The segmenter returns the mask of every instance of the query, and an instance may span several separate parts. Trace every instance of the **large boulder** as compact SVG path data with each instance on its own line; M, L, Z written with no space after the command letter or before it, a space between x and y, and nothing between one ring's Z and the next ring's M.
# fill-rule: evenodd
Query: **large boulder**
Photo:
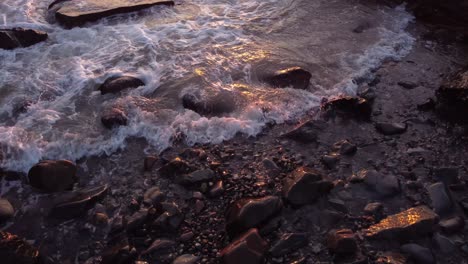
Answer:
M468 119L466 117L468 114L468 68L458 72L446 80L436 92L437 100L437 109L440 114L445 118L450 121L457 122L466 123Z
M46 40L48 36L47 33L40 31L31 29L17 28L11 29L0 29L0 49L5 49L9 50L17 48L28 47L38 43Z
M113 93L117 93L123 90L127 89L136 88L140 86L144 86L145 84L144 82L137 78L130 76L118 76L114 77L111 77L105 80L105 82L98 88L101 92L101 94Z
M16 263L27 264L39 264L44 262L38 250L33 246L28 243L23 239L17 236L10 233L0 231L0 255L1 263L10 264Z
M81 26L85 23L94 21L113 15L123 13L133 12L157 5L174 5L174 1L168 0L118 0L102 1L90 0L72 1L74 0L66 1L60 0L53 3L48 7L55 13L55 17L58 22L67 27Z
M230 205L226 214L226 228L228 233L232 237L249 229L250 228L257 227L261 224L266 222L282 210L282 202L280 198L275 196L267 196L260 198L245 198L237 201Z
M39 162L35 165L29 170L28 177L30 184L34 187L41 190L48 192L57 192L61 191L70 190L73 186L77 179L76 173L77 169L76 165L70 161L66 160L47 160Z
M311 169L307 167L300 167L293 172L290 178L286 179L283 185L283 189L282 190L284 198L290 203L294 205L303 205L311 203L315 201L320 197L328 193L333 187L333 183L327 179L319 172L315 170Z
M259 234L257 229L253 228L248 231L240 237L223 249L220 253L222 259L222 263L227 264L237 264L241 263L246 264L259 264L263 263L264 256L268 248L268 244Z
M312 76L309 72L299 67L292 67L275 72L274 74L265 78L264 81L270 85L277 88L287 88L302 89L304 90L308 88L310 83L310 80Z

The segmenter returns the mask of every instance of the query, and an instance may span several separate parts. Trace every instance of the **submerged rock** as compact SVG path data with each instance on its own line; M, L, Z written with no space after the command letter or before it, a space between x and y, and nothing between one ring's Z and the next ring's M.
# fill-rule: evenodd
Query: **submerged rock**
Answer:
M319 120L312 120L314 121L309 121L282 135L282 137L290 138L299 142L306 143L316 142L318 138L318 135L323 132L327 126L328 125L324 122Z
M62 1L58 0L49 6L53 11L58 22L67 27L73 27L83 25L84 23L98 20L102 18L117 14L137 11L146 8L157 5L174 5L174 1L168 0L114 0L98 1L94 0L72 1Z
M42 258L39 252L36 248L17 236L0 230L0 255L1 263L11 264L15 263L28 264L38 264L43 263Z
M299 67L293 67L278 71L273 75L265 78L264 81L270 85L277 88L287 88L302 89L304 90L308 88L310 84L310 80L312 76L309 72Z
M35 165L29 170L28 177L30 184L34 187L47 192L56 192L68 190L72 188L74 184L77 180L76 173L77 169L75 164L70 161L66 160L46 160L40 162Z
M110 129L121 126L126 126L128 122L128 118L125 113L121 110L117 108L114 108L107 110L102 114L101 121L104 126L108 129Z
M341 116L355 118L359 119L366 120L370 119L372 111L372 106L370 102L366 99L357 97L344 96L342 97L336 98L326 102L327 103L322 104L322 111L326 117L330 117Z
M230 236L234 236L247 230L250 228L257 227L278 213L282 208L282 203L280 198L275 196L266 196L266 197L254 199L245 198L237 201L231 204L226 214L226 229Z
M113 93L117 93L123 90L127 89L136 88L140 86L144 86L145 84L144 82L137 78L130 76L118 76L114 77L111 77L105 80L105 82L98 88L101 92L101 94Z
M72 192L62 194L55 199L55 204L51 211L51 216L58 218L67 219L76 217L82 215L94 206L94 204L103 198L107 194L108 186L103 184L102 186L87 188Z
M243 235L230 244L220 252L221 257L224 264L237 264L241 263L246 264L261 264L264 258L264 256L268 248L268 244L259 234L257 229L252 228Z
M11 29L0 29L0 49L5 49L9 50L17 48L28 47L38 43L46 40L48 36L47 33L40 31L31 29L17 28Z
M404 123L377 123L375 126L376 130L382 134L385 135L392 135L401 134L407 131L407 125Z
M14 216L14 209L10 202L6 199L0 199L0 224L5 221L6 221L10 219Z
M356 252L358 248L356 239L354 234L352 230L348 229L344 229L340 230L333 230L328 234L327 241L327 246L330 251L337 254L352 254Z
M433 232L433 227L439 217L430 209L426 206L417 206L419 207L414 207L394 215L391 215L376 224L371 226L364 231L365 236L369 238L407 239L419 235L429 234Z
M401 251L405 253L410 255L410 258L418 264L430 264L435 263L435 260L430 250L417 244L406 244L401 246Z
M308 243L308 237L306 233L286 233L281 236L278 241L273 244L269 251L272 256L275 257L279 257L289 253L297 250L307 245Z
M189 163L182 159L178 157L172 160L160 168L159 168L158 172L161 176L166 177L175 177L181 175L183 175L192 171L194 171L192 167Z
M437 101L436 107L438 111L442 116L451 121L465 123L468 112L468 69L464 69L453 76L443 83L436 93Z
M201 115L208 116L218 116L230 113L236 110L236 105L235 96L232 92L226 91L222 91L214 95L206 95L202 96L189 93L182 96L182 104L184 108L191 110Z
M284 184L282 189L283 195L288 202L294 205L303 205L311 203L315 201L320 197L329 192L333 187L333 183L325 178L321 173L315 170L311 169L307 167L300 167L293 172L290 178L285 180Z
M213 170L209 169L205 169L203 170L198 170L191 173L182 175L178 177L178 182L183 185L189 185L211 180L215 177L215 173Z

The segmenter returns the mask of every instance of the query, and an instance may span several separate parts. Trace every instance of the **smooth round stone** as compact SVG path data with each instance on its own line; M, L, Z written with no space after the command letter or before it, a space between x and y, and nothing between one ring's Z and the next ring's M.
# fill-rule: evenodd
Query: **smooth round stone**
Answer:
M0 222L3 222L13 217L14 213L14 209L10 202L8 200L4 199L0 199Z

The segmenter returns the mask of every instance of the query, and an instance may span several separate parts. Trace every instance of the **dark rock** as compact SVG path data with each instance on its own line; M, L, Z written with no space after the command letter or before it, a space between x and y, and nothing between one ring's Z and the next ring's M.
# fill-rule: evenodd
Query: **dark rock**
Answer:
M270 159L265 159L262 161L263 167L268 171L269 175L274 177L279 175L281 172L281 170L275 162Z
M147 204L151 205L155 205L155 204L160 202L164 200L165 196L164 193L162 193L158 187L152 187L146 191L143 197L143 201Z
M156 229L162 231L168 231L168 230L172 231L177 230L180 226L184 219L184 216L178 206L174 203L161 203L161 209L164 213L159 216L153 223L152 226Z
M5 49L9 50L17 48L28 47L38 43L46 40L48 36L47 33L41 31L29 29L19 28L15 28L11 29L0 29L0 49Z
M343 200L336 198L329 198L328 201L329 205L334 209L343 213L348 213L348 208L346 206L345 202Z
M318 198L328 193L333 187L333 183L325 178L321 173L315 170L311 169L307 167L300 167L293 172L290 178L285 180L284 184L282 189L283 195L288 202L294 205L303 205L315 202Z
M372 112L372 106L370 102L363 98L346 96L342 96L328 101L321 105L322 111L326 117L331 117L340 116L349 118L353 118L365 120L369 120L371 116Z
M116 245L114 245L103 251L101 264L127 264L132 263L136 259L138 255L136 250L129 245L127 241L126 243L120 243Z
M200 258L200 257L195 256L190 254L185 254L176 258L172 263L173 264L197 264Z
M375 126L378 132L379 132L385 135L392 135L401 134L407 131L407 125L403 123L377 123Z
M147 220L148 214L148 210L146 209L140 209L140 210L136 212L127 219L127 229L130 230L134 230L140 228Z
M417 263L424 264L430 264L435 263L435 260L430 250L417 244L406 244L401 246L401 251L407 254L409 254L411 259Z
M124 111L121 110L117 108L111 108L111 109L104 111L101 117L101 121L104 126L108 129L111 129L115 127L122 126L126 126L128 122L128 118Z
M72 188L74 184L77 180L76 174L77 170L76 165L70 161L66 160L46 160L40 162L35 165L29 170L28 177L30 184L34 187L47 192L56 192L68 190Z
M310 80L312 76L309 72L299 67L290 68L278 71L273 75L265 78L264 81L273 87L280 88L287 88L302 89L304 90L308 88L310 84Z
M358 24L360 25L358 25L352 30L353 32L358 34L362 33L367 30L371 28L372 27L369 21L364 21L360 23Z
M235 96L232 92L226 91L222 91L214 95L201 95L189 93L184 95L182 98L182 103L184 108L191 110L201 115L208 116L219 116L230 113L236 110L236 105Z
M94 225L99 226L106 226L108 224L109 220L109 218L107 214L103 213L95 213L93 216L92 221Z
M364 211L366 215L368 215L372 216L378 221L382 219L384 215L383 209L384 209L383 205L382 204L378 202L373 202L375 203L370 203L365 206Z
M436 107L436 103L433 98L429 98L423 103L417 105L417 109L421 111L430 111L435 109Z
M463 229L465 226L465 222L463 218L459 216L458 216L450 218L446 219L445 219L439 222L439 225L441 229L444 233L451 234L457 233L459 231L463 230Z
M111 77L105 80L105 82L98 88L101 92L101 94L114 93L112 94L118 93L126 89L136 88L140 86L144 86L145 84L144 82L137 78L129 76L114 76L116 77Z
M147 171L151 171L155 164L157 163L158 159L156 156L146 156L144 160L144 170Z
M224 186L223 181L217 181L211 189L209 193L210 196L213 197L217 197L223 194L224 192Z
M356 153L357 149L356 145L355 145L351 143L347 140L341 140L343 141L336 142L333 146L333 150L338 152L343 155L352 155Z
M447 185L454 184L458 182L459 182L459 175L458 168L454 167L442 167L440 168L435 168L433 171L433 177L437 180L442 182Z
M95 203L102 199L107 194L108 188L107 184L102 186L86 188L79 190L71 192L64 193L55 198L54 205L50 213L50 215L56 218L67 219L74 218L84 214L93 207Z
M399 253L393 252L383 252L379 254L375 262L377 264L407 264L408 262L407 258L403 255Z
M286 233L281 236L278 241L274 243L271 247L269 251L272 256L275 257L279 257L289 253L297 250L307 245L308 243L308 237L306 233Z
M376 224L371 226L363 232L366 237L371 238L403 239L414 238L415 236L427 234L433 232L433 227L438 219L438 216L426 206L417 206L419 207L414 207L394 215L391 215Z
M442 116L451 121L465 123L468 112L468 69L464 69L453 76L449 76L451 77L443 83L436 93L437 101L437 110Z
M449 213L452 209L453 204L447 192L444 184L440 182L430 185L427 189L432 202L432 205L436 213L440 215L443 214Z
M180 175L178 178L178 182L181 184L186 185L194 184L204 182L211 180L215 177L215 173L213 170L209 169L206 169L202 170L198 170L193 172L189 174Z
M6 199L0 199L0 224L12 218L13 217L15 212L13 207L10 202Z
M264 256L268 248L268 244L259 234L257 229L254 228L249 230L244 234L229 245L220 252L222 263L227 264L237 264L241 263L246 264L261 264L264 259Z
M433 237L433 243L438 250L444 254L450 254L456 251L457 249L456 245L447 237L442 235L438 233L435 233Z
M38 250L24 240L15 235L0 230L0 255L1 263L10 264L14 264L18 263L25 264L39 264L43 263L42 258Z
M171 251L176 245L176 243L174 241L166 239L156 239L150 246L149 248L142 252L143 255L156 253L161 254L163 254Z
M282 135L282 137L284 137L292 139L303 143L307 143L316 142L318 138L318 135L324 131L326 127L327 126L325 122L317 120L313 120L315 121L307 121L306 123L302 124L296 128Z
M169 162L163 166L158 170L159 174L164 177L174 177L188 173L194 170L193 169L186 161L181 159L177 157Z
M400 86L406 89L410 90L418 87L419 85L419 84L411 82L401 81L400 82L396 83Z
M354 234L352 230L348 229L342 229L340 230L333 230L329 232L327 239L327 246L330 251L337 254L355 254L358 248L356 239Z
M193 159L206 160L207 158L207 154L203 149L191 148L186 148L180 155L180 156L186 159Z
M58 22L67 27L71 27L80 26L86 23L98 20L105 17L111 16L116 14L132 12L147 8L156 5L174 5L174 1L168 0L146 0L126 1L128 0L120 1L109 1L103 2L86 0L84 1L59 1L50 5L50 8L54 8L55 16Z
M275 196L266 196L266 197L254 199L245 198L237 201L231 204L226 214L226 228L228 233L232 237L249 229L258 226L268 220L276 214L282 209L282 203L280 198Z
M321 160L322 162L326 167L327 168L331 170L335 169L340 159L340 156L337 154L334 153L330 155L326 155L322 156Z
M384 197L396 195L400 192L400 184L398 180L395 176L391 175L385 175L378 172L374 170L361 170L358 174L354 180L355 181L358 179L364 183L368 188L374 191L379 195Z

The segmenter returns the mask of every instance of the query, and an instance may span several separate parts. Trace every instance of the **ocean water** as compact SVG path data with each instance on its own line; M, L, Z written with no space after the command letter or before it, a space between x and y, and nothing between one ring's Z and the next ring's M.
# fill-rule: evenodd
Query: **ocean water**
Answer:
M47 41L31 47L10 51L0 50L0 168L26 172L35 163L42 159L67 159L74 160L94 155L109 155L125 147L128 139L138 137L147 140L149 151L159 152L171 146L175 140L182 140L191 145L198 143L219 143L241 133L247 136L255 136L268 124L276 124L299 118L309 110L319 105L323 97L357 93L357 80L371 80L373 71L386 61L402 59L411 49L415 39L405 30L414 18L401 6L396 8L362 5L359 0L179 0L174 7L156 6L143 11L119 15L71 29L65 29L51 20L47 8L51 0L1 0L0 5L0 27L21 26L45 31L50 35ZM234 112L219 117L205 117L182 107L181 98L184 94L194 92L206 97L227 90L238 106ZM290 66L300 66L312 73L309 90L275 89L262 82L262 76ZM143 79L146 85L117 95L101 95L97 89L109 76L130 75ZM103 109L118 107L125 110L129 118L129 126L106 130L100 120ZM25 112L18 113L17 109L26 102L29 106ZM365 29L361 34L352 31L358 27Z

